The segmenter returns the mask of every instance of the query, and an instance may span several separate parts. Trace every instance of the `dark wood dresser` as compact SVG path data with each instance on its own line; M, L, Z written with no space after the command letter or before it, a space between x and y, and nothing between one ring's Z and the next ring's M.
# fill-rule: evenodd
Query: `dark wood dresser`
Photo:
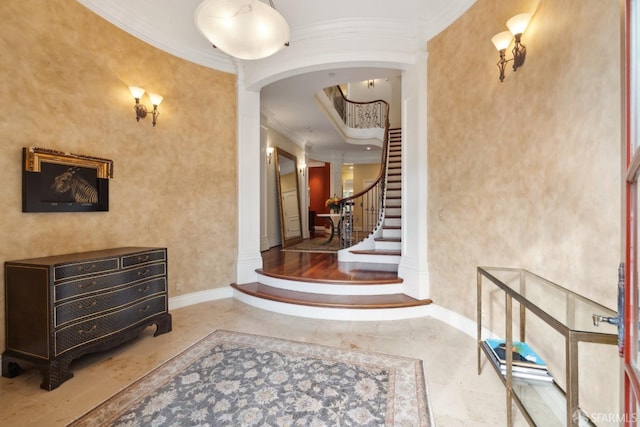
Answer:
M84 354L109 349L133 338L150 325L156 324L155 336L171 331L171 316L168 312L167 269L167 248L127 247L96 251L5 262L6 351L2 355L2 376L14 377L27 367L35 367L40 370L43 378L41 389L52 390L73 376L68 367L72 360Z

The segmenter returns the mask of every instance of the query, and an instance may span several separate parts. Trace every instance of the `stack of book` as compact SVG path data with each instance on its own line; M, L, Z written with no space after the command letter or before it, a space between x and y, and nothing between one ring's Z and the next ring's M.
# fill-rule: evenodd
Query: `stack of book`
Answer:
M549 382L553 381L553 378L549 372L546 363L526 343L514 341L512 344L512 377L529 380ZM495 367L499 369L503 376L506 376L506 361L505 340L486 339L482 344L491 361Z

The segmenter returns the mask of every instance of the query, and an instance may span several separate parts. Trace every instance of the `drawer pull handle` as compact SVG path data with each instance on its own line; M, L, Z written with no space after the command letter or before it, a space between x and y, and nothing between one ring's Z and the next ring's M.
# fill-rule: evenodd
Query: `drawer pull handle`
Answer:
M144 288L138 288L138 292L141 293L148 291L151 288L148 285Z
M88 272L92 271L96 269L96 264L92 264L92 265L87 267L83 266L78 267L78 270L84 272Z
M83 303L78 304L77 308L80 309L87 309L93 307L97 304L97 302L96 300L92 300L91 303L90 303L86 305L81 304Z
M95 281L91 281L93 282L82 283L84 284L79 284L78 287L80 289L88 289L96 285L98 283Z
M150 309L150 305L146 305L144 308L140 309L139 308L139 313L143 313L149 310Z
M78 330L78 334L81 335L88 334L93 332L97 330L97 325L93 325L90 329L86 330Z
M145 269L147 270L139 271L138 274L139 276L143 276L147 275L150 271L149 269Z
M144 262L149 260L149 255L145 255L143 256L139 256L138 259L139 262Z

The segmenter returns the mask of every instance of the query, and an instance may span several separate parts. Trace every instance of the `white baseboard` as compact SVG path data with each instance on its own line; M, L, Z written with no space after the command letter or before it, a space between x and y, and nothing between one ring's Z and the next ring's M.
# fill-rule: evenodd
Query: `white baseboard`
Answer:
M169 298L169 310L176 309L208 301L211 301L233 297L233 289L229 286L226 287L192 293Z
M361 309L348 310L342 309L333 311L334 319L341 320L379 321L390 320L399 320L403 318L432 317L476 339L476 322L469 319L457 313L435 304L417 307L411 310L406 310L403 315L397 311L380 309L372 310L368 313ZM281 303L273 305L266 301L257 303L254 299L246 298L246 294L235 292L230 286L192 293L169 298L169 311L200 303L234 297L241 301L259 308L290 315L315 318L323 318L323 310L313 311L307 307L295 306L284 309ZM490 331L483 329L483 337L497 337ZM279 309L273 310L275 305Z

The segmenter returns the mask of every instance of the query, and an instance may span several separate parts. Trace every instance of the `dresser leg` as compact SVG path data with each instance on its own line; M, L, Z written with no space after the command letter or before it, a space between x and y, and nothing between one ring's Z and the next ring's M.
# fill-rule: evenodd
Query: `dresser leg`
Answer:
M154 332L154 337L162 334L170 332L172 329L172 318L170 313L163 313L156 318L156 326L157 328L155 334Z
M8 355L2 355L2 376L8 378L13 378L21 374L25 370L21 366Z
M50 391L56 388L69 379L73 377L73 375L68 368L71 362L71 358L60 358L62 359L51 361L42 371L42 376L43 380L40 386L43 389Z

